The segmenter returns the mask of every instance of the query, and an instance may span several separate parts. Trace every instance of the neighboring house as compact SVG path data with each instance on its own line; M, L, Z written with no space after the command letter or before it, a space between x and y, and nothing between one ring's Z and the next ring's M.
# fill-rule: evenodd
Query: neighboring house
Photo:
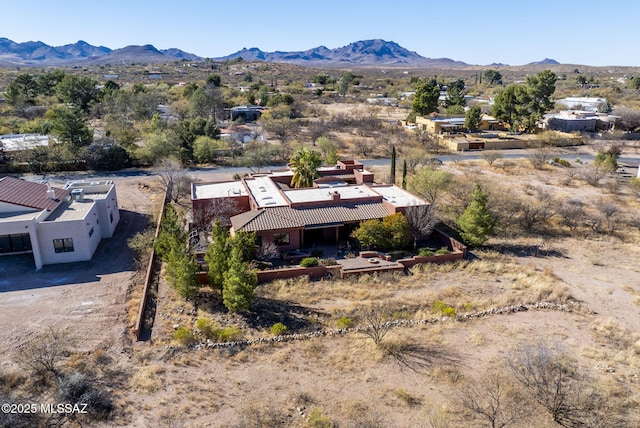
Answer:
M607 98L585 97L566 97L568 98L560 99L555 101L556 105L560 104L566 106L566 109L571 110L579 110L591 112L598 112L600 107L607 102Z
M263 112L267 110L266 108L261 106L255 105L246 105L244 106L237 106L227 110L231 111L230 112L230 116L232 121L242 118L244 122L252 122L258 120Z
M296 189L288 187L293 175L293 170L276 171L266 174L258 174L244 178L240 181L216 183L192 183L192 205L195 217L212 205L222 206L224 201L235 201L234 205L239 213L229 217L233 233L242 230L256 233L259 242L273 242L281 252L299 249L325 243L336 243L347 239L361 221L382 218L397 212L404 212L407 207L429 205L425 201L394 185L374 184L373 174L363 169L362 163L352 160L344 160L333 167L320 167L319 172L321 177L315 180L313 187Z
M45 185L7 176L0 179L0 255L32 253L36 267L40 269L42 265L90 260L102 238L111 238L120 219L115 186L112 181L79 182L69 182L62 190Z
M594 132L598 130L605 130L613 128L618 117L604 113L596 113L588 111L572 110L567 110L556 113L548 114L544 115L542 120L539 126L544 129L552 130L570 133L571 132Z
M421 129L433 134L445 134L465 130L465 115L447 115L436 114L429 116L416 116L416 125ZM486 115L482 115L480 125L478 129L486 131L493 130L504 130L499 121L493 117Z
M50 141L58 144L58 139L52 136L36 134L7 134L3 135L0 135L0 147L4 152L19 151L29 149L31 149L42 146L48 146Z

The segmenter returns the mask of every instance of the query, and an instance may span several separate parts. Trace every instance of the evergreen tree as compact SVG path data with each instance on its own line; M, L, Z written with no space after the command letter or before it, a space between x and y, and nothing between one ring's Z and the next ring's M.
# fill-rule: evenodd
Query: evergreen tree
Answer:
M390 173L390 180L391 184L395 184L396 178L396 149L394 145L392 148L391 160Z
M229 249L228 242L228 232L225 228L221 226L220 221L216 219L212 232L213 243L208 248L205 255L205 260L208 266L208 275L209 283L213 288L223 290L224 274L228 268Z
M470 131L476 131L479 127L481 123L481 109L478 105L472 107L466 112L465 117L465 127Z
M496 220L488 207L488 198L486 192L485 194L477 183L472 194L472 201L458 219L458 225L462 231L461 234L466 243L472 246L478 246L484 243L493 230L496 224Z
M406 182L407 176L407 163L406 158L403 162L402 177L402 189L406 190L407 180Z
M170 283L182 298L193 298L197 293L199 288L196 279L196 273L198 269L197 262L194 257L190 252L186 252L178 246L174 246L169 253L167 263L166 273Z
M424 116L438 111L438 102L440 94L440 86L434 78L417 86L412 107L412 109L416 114Z
M231 256L228 263L228 269L224 274L223 287L222 291L223 303L228 310L232 312L237 312L249 309L255 298L254 290L257 285L257 276L254 271L249 271L249 267L247 263L242 260L242 254L239 247L234 247L231 252Z

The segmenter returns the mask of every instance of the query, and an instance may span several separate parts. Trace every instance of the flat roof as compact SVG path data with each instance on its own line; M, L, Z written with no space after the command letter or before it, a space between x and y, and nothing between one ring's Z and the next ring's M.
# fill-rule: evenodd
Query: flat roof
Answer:
M84 219L88 214L95 202L91 199L86 198L82 201L75 201L77 200L66 201L62 203L49 215L45 221L60 221Z
M193 183L193 199L206 199L228 197L247 196L248 194L241 181L233 181L229 182L209 183Z
M339 183L334 183L337 184L329 188L325 187L319 188L312 188L285 190L283 192L291 202L295 203L321 201L332 201L332 192L339 192L341 201L356 200L362 198L380 196L368 187L363 185L357 185L353 186L347 185L339 185Z
M397 207L405 207L423 205L427 204L425 201L406 191L394 185L387 186L376 186L371 189L383 196L383 200L388 202Z
M113 180L91 181L82 181L70 181L65 184L64 189L73 191L75 189L80 189L84 190L84 195L87 196L91 195L95 199L103 199L114 186Z
M244 182L253 196L259 208L283 206L288 206L288 203L280 192L279 188L269 176L259 176L257 177L248 178L244 180Z

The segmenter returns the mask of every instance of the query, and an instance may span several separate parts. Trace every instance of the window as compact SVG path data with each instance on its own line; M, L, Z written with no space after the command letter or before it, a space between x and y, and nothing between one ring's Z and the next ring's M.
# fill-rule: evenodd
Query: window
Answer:
M113 223L113 214L114 213L110 212L110 222Z
M89 232L89 236L91 237L93 235L94 231L94 227L91 227L90 231Z
M66 238L62 239L53 239L54 251L57 253L68 252L72 252L74 251L73 240L72 238Z
M290 237L289 233L283 233L281 234L275 234L273 239L274 243L278 246L287 245L290 243Z

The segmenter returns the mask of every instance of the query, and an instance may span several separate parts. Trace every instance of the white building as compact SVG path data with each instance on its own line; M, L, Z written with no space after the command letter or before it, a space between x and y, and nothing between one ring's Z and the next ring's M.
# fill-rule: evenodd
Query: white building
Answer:
M584 97L567 97L567 98L556 100L556 104L561 104L565 106L569 110L579 110L591 112L597 112L601 106L607 102L606 98Z
M40 269L43 265L91 260L101 239L112 237L120 218L115 187L112 181L80 182L68 182L64 189L54 188L44 184L30 182L16 178L7 176L0 179L0 255L32 253L36 267Z

